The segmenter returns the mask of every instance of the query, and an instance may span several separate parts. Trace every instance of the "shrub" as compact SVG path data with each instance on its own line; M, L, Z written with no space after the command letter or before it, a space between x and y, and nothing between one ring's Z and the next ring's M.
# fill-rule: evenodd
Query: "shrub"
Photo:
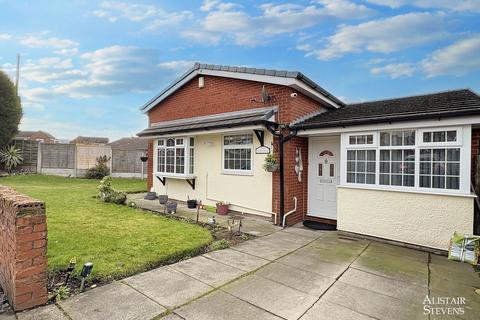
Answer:
M0 71L0 149L7 147L18 131L18 127L22 114L20 98L17 96L14 84L12 82L4 72Z
M2 163L5 168L9 173L19 165L22 163L23 159L19 149L18 149L13 145L9 145L5 150L1 151L0 152L0 163Z
M108 166L108 162L110 161L110 157L104 155L96 158L96 162L97 162L95 166L87 170L86 174L86 178L91 179L102 179L110 174L110 170Z
M214 251L229 248L230 244L229 243L226 239L220 239L222 240L214 241L209 247L209 249L212 251Z
M99 191L98 198L105 202L109 202L119 204L124 204L126 200L126 194L123 192L117 191L111 186L112 180L111 176L105 176L100 182L98 189Z

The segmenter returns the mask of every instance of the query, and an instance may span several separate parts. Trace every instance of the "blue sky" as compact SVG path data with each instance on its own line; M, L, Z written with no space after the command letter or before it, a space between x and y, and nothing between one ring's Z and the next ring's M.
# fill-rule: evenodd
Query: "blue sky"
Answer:
M0 0L0 68L13 77L16 54L22 55L20 90L24 111L21 130L45 130L60 138L72 138L78 135L107 136L112 139L134 135L146 126L146 117L137 109L196 61L211 63L301 71L333 94L348 102L404 96L467 87L480 92L480 0L369 0L359 1L337 0L297 1L223 1L217 0L195 1L10 1Z

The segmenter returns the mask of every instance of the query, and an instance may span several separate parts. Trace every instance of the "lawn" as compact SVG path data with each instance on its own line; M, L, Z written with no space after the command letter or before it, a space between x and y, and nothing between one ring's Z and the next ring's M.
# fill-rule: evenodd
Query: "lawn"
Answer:
M209 231L196 225L170 219L125 206L104 203L95 198L98 181L94 180L68 178L40 175L28 175L1 178L0 184L8 185L23 193L46 202L48 230L48 260L49 272L64 269L72 257L77 257L77 270L87 261L95 263L91 280L106 280L123 277L142 271L171 259L197 251L213 240ZM146 182L138 179L114 179L113 186L118 190L130 192L146 191Z

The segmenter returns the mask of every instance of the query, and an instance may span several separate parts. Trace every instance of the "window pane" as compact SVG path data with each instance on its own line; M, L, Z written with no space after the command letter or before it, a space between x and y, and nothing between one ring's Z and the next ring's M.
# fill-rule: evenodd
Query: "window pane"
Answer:
M403 164L403 173L412 174L414 174L415 170L415 163L413 162L407 162Z
M383 146L390 146L390 134L387 132L381 132L380 135L380 145Z
M435 175L445 175L445 163L443 162L434 162L432 163L433 173Z
M174 146L175 144L175 140L173 139L167 139L166 145L169 146Z
M459 178L457 177L447 177L446 180L446 188L449 189L459 189Z
M374 173L375 171L376 163L374 162L367 162L367 172Z
M390 171L390 162L380 162L380 172L383 173L389 173Z
M391 185L397 186L401 186L402 184L402 175L392 175L391 178Z
M357 162L357 170L355 171L360 172L365 172L365 162Z
M377 151L373 150L368 150L367 153L367 160L371 161L375 161L376 160L375 157L375 152Z
M185 149L183 148L177 148L176 151L176 173L183 174L185 171Z
M434 149L433 152L433 161L444 161L445 159L445 149Z
M445 188L445 177L443 176L433 176L432 179L432 187L435 188Z
M381 174L380 177L380 184L383 185L390 185L390 175Z
M353 161L348 161L347 164L347 171L352 172L356 171L355 170L355 162Z
M403 185L406 186L410 186L410 187L414 186L414 175L404 175L403 177L404 181L403 179Z
M158 172L165 172L165 149L159 149L158 152L157 164L157 168Z
M389 161L390 159L390 150L381 150L380 153L380 160L383 161Z
M353 173L347 173L347 182L350 183L355 183L355 174Z
M158 140L158 145L160 146L164 146L164 142L166 142L162 139L160 140Z
M357 150L357 160L366 160L366 150Z
M427 176L420 176L420 187L429 188L431 187L431 183L430 185L431 180L431 176L429 175Z
M402 161L403 158L402 154L402 150L392 150L391 153L392 157L392 161Z
M431 142L432 134L431 132L424 132L423 135L423 142L427 143L430 142Z
M401 132L392 132L391 134L392 146L402 146L403 144L403 132L399 131Z
M453 142L457 141L457 131L453 130L455 131L447 131L447 141L449 142Z
M366 144L366 136L364 135L359 135L361 136L357 136L357 144Z
M415 131L405 131L404 134L404 145L415 145Z
M356 176L356 181L357 179L356 183L365 183L365 174L363 173L357 173Z
M175 161L175 150L172 148L166 150L166 167L165 172L170 173L174 173ZM168 145L168 142L167 143Z
M356 136L350 136L349 139L349 144L354 145L356 144Z
M420 151L420 161L431 161L431 149L423 149L421 150Z
M433 142L442 142L446 141L445 136L445 132L443 131L436 131L438 132L433 132Z
M375 175L373 174L367 174L366 177L366 183L369 184L375 184Z
M415 162L415 151L412 149L407 149L409 150L404 150L404 161L413 162Z
M193 147L194 145L195 140L194 137L191 137L190 140L190 146Z
M329 171L330 177L334 177L335 175L335 168L334 164L330 164L330 173Z
M368 135L366 136L367 138L367 144L373 144L373 135Z
M355 160L356 157L355 156L356 153L354 152L356 151L350 150L348 151L347 152L347 160Z
M447 152L447 160L450 161L460 161L460 149L448 149Z
M324 164L320 163L318 165L318 175L319 177L323 176L323 165ZM354 171L354 163L347 165L350 166L353 164L353 170L348 170L350 171Z
M393 162L392 161L391 166L392 173L402 173L402 163L400 162Z
M183 145L184 141L183 138L177 138L176 141L176 145Z
M431 174L431 163L429 162L421 162L420 165L420 174Z
M458 163L447 163L447 175L452 175L459 176L460 174L460 164Z

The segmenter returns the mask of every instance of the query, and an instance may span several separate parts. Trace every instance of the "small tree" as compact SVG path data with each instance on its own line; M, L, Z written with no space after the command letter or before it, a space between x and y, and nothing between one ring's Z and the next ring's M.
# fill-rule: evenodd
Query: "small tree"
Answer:
M110 157L109 157L105 155L95 158L97 162L95 166L87 170L86 174L86 178L91 179L102 179L110 174L110 170L108 166L109 160L110 162Z
M4 150L9 144L18 132L18 126L22 116L22 112L20 100L16 93L15 87L12 82L4 72L0 71L0 150Z

